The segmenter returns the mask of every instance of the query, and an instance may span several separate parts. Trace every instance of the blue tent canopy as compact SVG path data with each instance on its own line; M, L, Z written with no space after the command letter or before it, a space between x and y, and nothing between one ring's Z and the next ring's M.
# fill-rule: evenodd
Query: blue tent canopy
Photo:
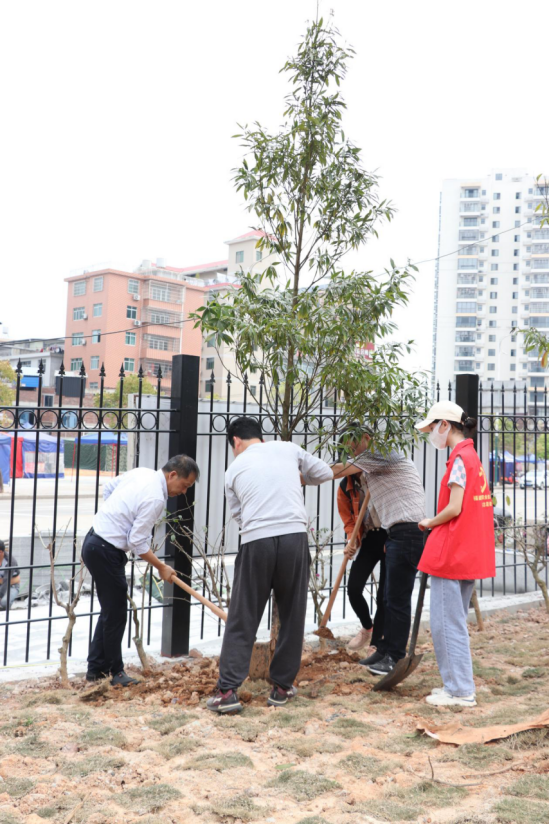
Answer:
M56 457L59 449L60 455L58 477L64 477L63 442L58 443L57 439L42 432L31 432L27 431L18 435L22 442L23 477L32 478L36 476L40 478L49 478L56 477ZM37 436L38 434L38 462L35 468Z
M0 433L0 470L4 483L9 483L11 476L11 444L12 440L10 436L5 434Z

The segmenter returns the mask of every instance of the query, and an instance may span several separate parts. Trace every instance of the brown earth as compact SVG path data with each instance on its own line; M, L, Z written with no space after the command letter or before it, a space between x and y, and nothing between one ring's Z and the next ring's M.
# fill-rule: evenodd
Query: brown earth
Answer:
M405 821L462 824L501 822L533 824L548 820L545 785L548 766L548 731L531 731L488 745L447 746L415 733L418 719L432 718L438 723L455 720L474 726L525 720L538 715L548 704L548 619L543 609L509 615L502 613L488 619L483 634L472 628L471 637L479 705L473 710L433 709L422 700L440 682L428 633L421 634L420 647L426 654L416 673L391 693L372 692L373 679L340 642L324 642L324 649L305 649L298 679L299 697L283 709L266 708L267 682L245 682L240 695L246 707L241 715L219 718L205 709L205 698L213 692L217 676L217 659L195 657L159 666L137 686L129 689L93 688L78 679L65 691L54 678L4 685L0 729L0 824L134 824L183 824L254 821L284 824L367 824Z

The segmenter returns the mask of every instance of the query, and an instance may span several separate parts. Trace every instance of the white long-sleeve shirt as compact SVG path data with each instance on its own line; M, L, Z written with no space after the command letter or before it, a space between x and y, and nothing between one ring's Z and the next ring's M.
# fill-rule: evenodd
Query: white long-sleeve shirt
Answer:
M290 442L273 441L265 443L253 444L238 456L226 471L225 480L226 497L232 514L239 526L243 544L264 538L307 531L307 517L300 478L300 471L308 485L318 485L333 478L333 471L325 462Z
M92 524L94 531L107 542L124 551L131 551L137 556L144 554L151 548L151 535L153 527L162 516L165 510L168 496L165 476L162 470L157 471L146 468L135 468L106 482L103 494L104 504L94 517Z

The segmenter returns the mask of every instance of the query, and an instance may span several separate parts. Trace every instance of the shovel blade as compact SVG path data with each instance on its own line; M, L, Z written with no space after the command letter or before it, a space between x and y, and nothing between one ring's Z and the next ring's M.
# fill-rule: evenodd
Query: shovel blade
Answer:
M423 653L410 656L406 656L398 661L392 671L375 683L372 691L389 690L407 678L418 666L423 657Z

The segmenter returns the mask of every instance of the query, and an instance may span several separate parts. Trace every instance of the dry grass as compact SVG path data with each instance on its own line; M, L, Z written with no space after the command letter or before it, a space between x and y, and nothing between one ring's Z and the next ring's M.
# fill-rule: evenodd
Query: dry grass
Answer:
M249 757L239 752L214 753L206 753L199 755L185 763L182 768L186 770L214 770L219 772L230 769L237 768L253 768L253 762Z
M537 802L526 801L525 799L513 798L505 798L494 805L492 812L496 815L496 821L500 824L548 824L548 805Z
M152 812L156 812L164 808L170 802L181 798L181 793L175 788L168 784L161 783L150 786L136 787L117 795L116 799L116 803L141 815Z
M277 789L284 793L289 795L298 802L311 800L322 794L339 789L341 789L341 785L337 782L324 776L299 770L286 769L275 778L270 781L267 786Z

